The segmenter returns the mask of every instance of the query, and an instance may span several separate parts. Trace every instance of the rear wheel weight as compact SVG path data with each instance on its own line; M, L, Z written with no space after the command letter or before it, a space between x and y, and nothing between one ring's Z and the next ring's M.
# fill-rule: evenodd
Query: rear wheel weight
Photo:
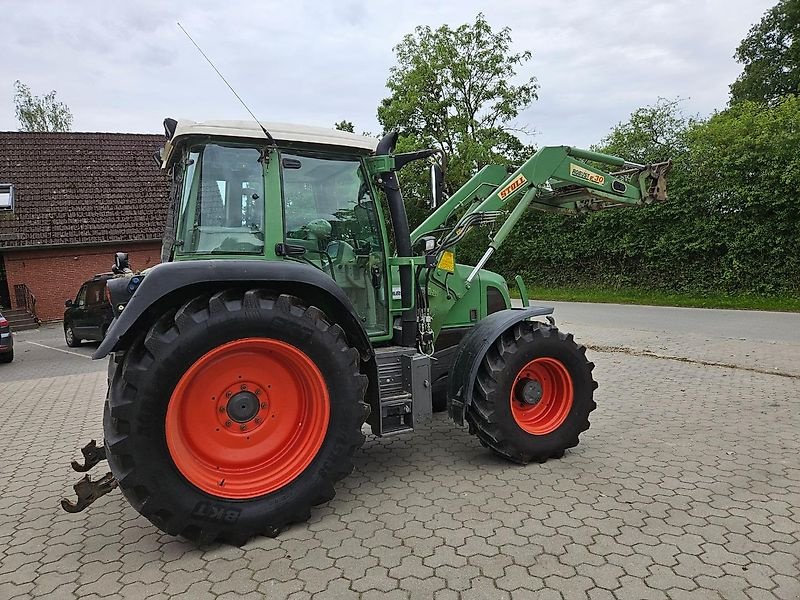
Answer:
M128 352L115 372L104 416L107 457L126 497L136 509L164 531L205 543L218 539L239 545L255 534L275 535L290 523L307 519L313 506L333 498L333 484L352 471L352 454L365 441L360 427L367 412L363 402L367 379L360 371L359 353L348 345L342 328L330 323L320 310L303 304L298 298L259 290L228 290L192 300L174 312L163 316Z
M589 428L589 413L596 408L592 393L597 386L591 375L594 365L585 358L585 348L576 344L571 335L562 333L555 327L540 322L521 322L502 334L483 358L466 416L471 432L477 436L482 444L503 457L518 463L539 462L563 456L565 450L577 445L579 434Z

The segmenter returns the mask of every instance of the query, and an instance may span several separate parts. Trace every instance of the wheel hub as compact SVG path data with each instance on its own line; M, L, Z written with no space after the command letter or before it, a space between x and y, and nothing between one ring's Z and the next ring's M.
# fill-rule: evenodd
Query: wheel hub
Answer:
M573 406L574 392L571 374L563 362L553 357L546 356L533 359L521 368L515 379L510 395L511 413L517 425L524 431L533 435L546 435L558 429L567 418Z
M541 401L543 394L543 389L541 384L538 380L522 379L517 383L516 395L519 401L527 405L534 406Z
M227 403L226 410L228 417L232 420L239 423L245 423L253 419L258 414L260 407L260 402L257 396L253 393L249 391L240 391L232 396Z

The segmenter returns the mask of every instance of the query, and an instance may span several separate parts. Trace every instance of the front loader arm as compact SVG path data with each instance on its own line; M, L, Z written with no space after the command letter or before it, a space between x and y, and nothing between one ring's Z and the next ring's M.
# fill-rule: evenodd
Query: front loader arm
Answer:
M508 177L508 170L505 166L497 165L488 165L483 168L425 219L411 234L412 243L415 243L425 235L429 235L445 225L450 216L468 204L472 204L476 206L490 196Z
M646 203L666 198L664 178L670 167L669 161L652 165L639 165L611 155L564 146L542 148L503 181L492 194L472 209L476 212L501 210L513 200L532 189L536 190L535 197L532 201L534 208L549 208L570 211L589 210L621 205ZM609 173L590 165L587 160L623 170Z
M437 250L441 252L459 242L471 227L494 221L518 200L491 242L489 249L470 275L467 281L471 281L489 258L499 247L527 209L563 212L579 212L647 203L666 199L665 177L671 166L670 161L648 165L631 163L622 158L597 152L564 146L554 146L540 149L522 165L498 183L499 175L498 167L486 167L443 204L411 234L414 242L440 228L454 212L469 205L455 226L441 238ZM607 172L594 166L589 162L615 168L615 172ZM496 186L487 195L487 187Z

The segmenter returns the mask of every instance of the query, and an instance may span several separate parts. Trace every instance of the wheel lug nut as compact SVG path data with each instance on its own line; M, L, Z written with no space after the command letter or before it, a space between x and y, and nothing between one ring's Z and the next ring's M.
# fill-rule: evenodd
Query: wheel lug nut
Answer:
M255 391L255 395L257 395L257 396L261 394L261 390L260 389L256 389Z
M230 420L227 420L224 424L226 427L230 427L232 423Z
M257 416L254 420L256 424L260 424L261 423L261 419L258 417Z
M262 402L260 405L260 406L262 409L266 409L267 408L267 404L266 402Z
M240 388L241 390L245 390L247 389L247 385L245 384L241 384Z
M225 408L224 406L220 406L218 409L220 413L224 413L226 409Z
M241 424L240 427L240 431L245 431L246 429L247 428L245 424Z
M231 391L227 391L226 393L226 397L230 398L232 396L232 392Z

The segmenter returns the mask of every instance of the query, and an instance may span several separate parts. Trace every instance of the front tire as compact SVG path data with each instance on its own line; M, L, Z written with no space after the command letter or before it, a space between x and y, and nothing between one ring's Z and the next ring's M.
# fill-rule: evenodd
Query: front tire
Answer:
M363 401L368 377L360 373L359 352L348 345L341 327L330 323L320 310L288 295L275 296L263 290L228 290L192 300L173 313L163 316L128 353L113 378L104 418L105 439L109 464L125 496L137 510L165 532L205 543L219 539L239 546L256 534L275 535L292 522L307 520L311 508L334 497L334 483L353 471L352 455L365 439L360 429L369 411Z
M591 375L594 365L585 358L585 347L576 345L571 334L564 334L555 327L543 323L525 321L515 325L501 335L487 352L481 363L466 417L470 428L484 446L503 457L517 463L544 462L549 459L562 457L566 449L577 446L580 433L589 428L589 415L596 407L592 394L597 386Z
M81 340L75 336L73 328L71 322L65 326L64 332L65 336L65 340L68 347L73 348L81 346Z

